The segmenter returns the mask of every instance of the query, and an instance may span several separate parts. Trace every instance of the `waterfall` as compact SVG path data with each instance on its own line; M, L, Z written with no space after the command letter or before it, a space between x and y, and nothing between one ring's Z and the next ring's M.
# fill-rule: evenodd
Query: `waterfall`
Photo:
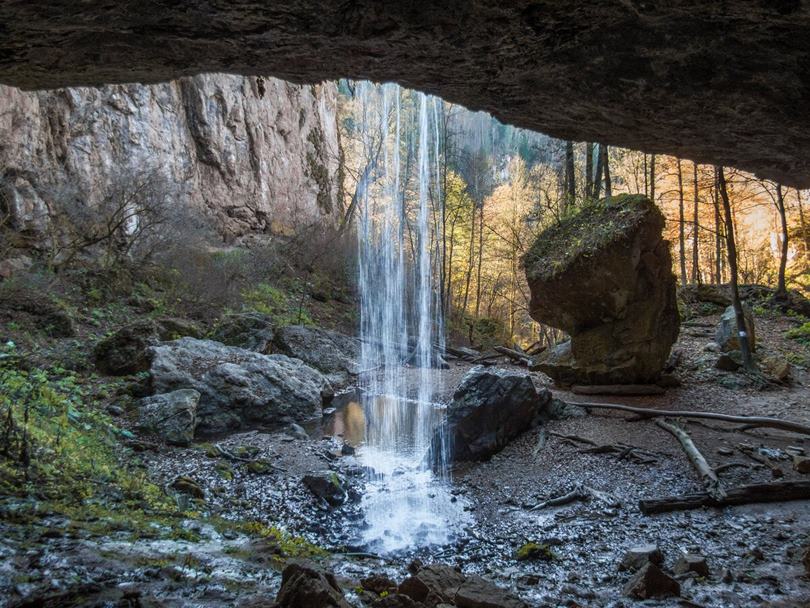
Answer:
M445 411L437 399L444 334L439 284L441 265L441 214L439 121L442 101L420 93L410 93L393 84L378 85L360 81L354 90L365 164L358 185L358 278L360 301L361 368L366 371L361 379L362 400L366 421L366 439L359 456L371 469L363 504L366 521L365 542L379 550L395 550L416 545L448 542L451 520L458 521L458 502L450 496L445 449L431 450L434 435Z

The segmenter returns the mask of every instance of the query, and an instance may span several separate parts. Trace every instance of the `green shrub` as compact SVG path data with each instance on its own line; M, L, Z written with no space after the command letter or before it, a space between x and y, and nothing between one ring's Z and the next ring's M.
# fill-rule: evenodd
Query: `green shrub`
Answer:
M810 345L810 322L806 322L801 325L787 331L785 336L790 339L796 340L803 344Z

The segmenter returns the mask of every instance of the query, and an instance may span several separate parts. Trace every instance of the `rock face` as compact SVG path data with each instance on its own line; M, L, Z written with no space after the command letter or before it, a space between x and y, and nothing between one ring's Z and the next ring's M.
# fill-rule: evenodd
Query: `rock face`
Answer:
M29 235L34 243L48 225L48 207L58 212L68 194L92 207L98 204L108 184L125 170L156 171L178 192L172 199L212 218L214 227L227 238L258 231L286 231L332 215L338 199L338 146L336 120L336 87L332 84L300 86L269 78L207 74L156 85L136 84L30 92L0 85L0 189L0 196L10 209L14 228Z
M810 187L810 113L806 112L810 82L806 59L810 52L810 4L798 0L702 2L671 0L664 2L605 2L601 0L561 0L554 2L453 1L449 3L360 0L349 2L293 0L277 6L264 3L188 1L155 5L134 0L45 3L11 0L0 3L0 82L32 89L129 81L154 82L207 71L271 75L300 82L346 77L400 82L472 108L493 112L503 121L577 141L597 141L755 171L773 180L798 187Z
M168 393L156 395L142 399L139 405L139 428L158 435L166 442L174 445L187 446L191 444L197 424L197 408L200 398L200 393L192 389L181 389Z
M551 394L547 389L540 387L533 375L509 370L479 366L470 370L465 376L455 391L447 416L446 426L437 431L432 444L433 459L444 448L451 462L482 460L501 450L513 439L539 422L551 400Z
M360 352L360 345L357 339L340 333L319 328L299 325L285 326L277 331L274 338L274 345L278 351L301 360L324 373L334 388L344 388L359 371L358 363Z
M563 330L572 338L544 353L535 362L535 366L559 382L571 384L625 384L646 383L656 380L665 365L679 330L679 318L676 299L676 285L668 243L661 235L665 218L651 201L641 196L620 195L583 208L578 214L546 230L538 237L524 261L527 278L531 292L530 313L535 320Z
M715 342L720 345L720 349L724 352L739 351L740 347L737 325L736 316L733 306L728 306L723 313L716 331L715 338ZM752 350L756 350L756 337L753 316L752 312L749 307L744 305L743 310L746 328L749 340L749 344Z
M150 348L151 362L150 372L153 391L163 393L190 387L200 393L197 431L201 434L216 434L255 424L277 423L287 418L302 421L318 418L322 415L322 394L330 388L324 376L299 360L280 355L264 355L212 341L184 338Z

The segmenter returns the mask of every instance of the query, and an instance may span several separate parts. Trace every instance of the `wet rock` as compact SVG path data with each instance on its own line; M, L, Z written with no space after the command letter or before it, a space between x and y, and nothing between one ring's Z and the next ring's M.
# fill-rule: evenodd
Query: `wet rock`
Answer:
M272 353L272 344L275 333L273 321L270 316L258 313L228 314L217 324L212 333L211 338L226 345L239 347L264 354Z
M302 440L308 440L309 436L305 429L301 425L294 423L289 424L285 430L286 434L297 439Z
M287 564L282 573L282 583L276 598L276 608L352 608L343 595L333 574L327 572L310 562L302 560L295 560Z
M120 416L124 414L124 409L118 405L112 404L105 407L105 411L112 416L116 416L116 417Z
M375 574L361 580L361 585L363 589L379 594L385 593L390 594L395 593L397 589L397 584L387 576L379 574Z
M455 594L454 605L460 608L528 608L527 604L503 589L478 576L471 576L462 583Z
M333 507L343 505L349 497L345 488L345 481L336 473L332 471L321 471L311 473L306 475L302 478L302 482L310 491L315 496L323 500Z
M193 388L201 394L197 415L198 423L197 432L201 434L216 434L252 425L274 423L286 418L299 421L321 418L323 401L322 392L330 387L324 376L299 360L280 355L264 355L236 347L230 347L214 341L183 338L149 348L152 359L150 370L152 387L155 392L162 393L183 388Z
M392 594L375 600L372 604L372 608L426 608L424 603L413 601L409 596L400 594Z
M810 474L810 457L805 456L795 455L793 458L793 467L796 472L803 474Z
M531 293L530 314L535 320L566 331L572 338L537 356L532 366L564 384L644 384L654 382L664 368L679 331L676 285L668 242L661 237L665 218L652 202L642 196L620 195L583 208L578 214L546 230L538 236L525 259L525 267Z
M171 487L181 493L199 499L205 499L205 493L201 486L194 480L186 476L178 476L173 482Z
M343 444L340 451L341 455L348 456L353 455L356 453L356 449L354 447L347 443L343 443Z
M723 352L736 351L740 349L738 332L735 312L733 306L728 306L721 316L720 321L715 334L715 341ZM743 305L743 310L746 329L752 351L756 350L756 336L753 315L750 309L747 305Z
M646 544L633 547L626 551L619 565L619 570L630 571L635 571L650 563L660 566L663 562L663 555L658 546L654 544Z
M680 583L662 571L658 566L653 563L647 563L631 578L625 586L623 591L625 595L639 599L645 599L663 597L676 596L680 596Z
M687 574L691 572L703 577L709 576L710 571L705 557L691 552L681 555L673 568L673 572L677 575Z
M724 371L734 372L742 366L742 353L738 350L722 353L718 357L714 365L715 368Z
M416 601L424 603L429 606L434 606L443 602L452 604L459 588L465 582L465 576L449 566L438 564L424 566L414 575L406 579L399 585L398 592L407 596Z
M443 448L448 452L450 460L455 462L481 460L498 452L517 436L539 423L543 416L549 416L548 406L552 396L547 389L540 386L536 376L523 372L479 366L470 370L464 377L455 392L446 417L446 428L438 430L432 442L432 456L434 460Z
M192 389L181 389L168 393L160 394L142 399L139 404L139 427L146 431L157 435L167 443L182 446L186 446L191 444L197 424L197 409L200 398L200 393Z
M359 370L358 362L360 353L359 341L355 338L336 332L318 328L299 325L290 325L277 330L274 340L274 344L278 351L292 357L297 358L325 374L333 388L342 388L348 385Z
M181 319L165 317L157 319L143 320L124 326L99 342L94 349L94 363L101 373L112 375L126 375L148 370L150 362L149 348L162 340L170 340L185 336L197 337L202 333L198 327Z

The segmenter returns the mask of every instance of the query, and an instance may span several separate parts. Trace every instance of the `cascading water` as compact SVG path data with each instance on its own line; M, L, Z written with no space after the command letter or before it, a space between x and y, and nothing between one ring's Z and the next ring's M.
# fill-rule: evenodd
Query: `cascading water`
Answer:
M442 310L437 283L441 261L438 230L440 213L438 128L440 100L418 93L408 95L397 85L360 82L356 88L362 145L368 164L358 183L359 207L359 290L361 302L361 336L362 400L366 421L366 436L359 457L372 471L363 501L367 526L363 540L378 551L394 551L414 546L447 543L452 526L463 521L461 505L450 495L444 442L440 440L431 448L444 411L435 401L440 380L435 371L440 365L444 339ZM411 161L415 158L416 189L411 186L406 199L404 182L410 182Z

